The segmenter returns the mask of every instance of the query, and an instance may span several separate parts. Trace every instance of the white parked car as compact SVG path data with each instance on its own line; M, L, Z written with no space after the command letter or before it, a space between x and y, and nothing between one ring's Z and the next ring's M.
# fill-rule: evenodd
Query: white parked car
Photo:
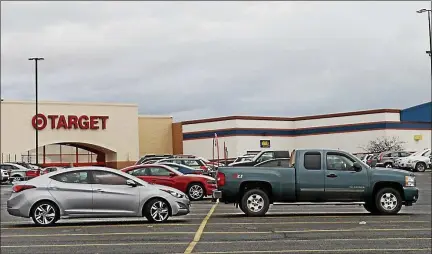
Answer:
M427 154L431 155L430 154L431 149L426 149L424 150L418 151L406 157L398 158L395 162L395 167L398 168L403 169L407 169L411 170L415 168L413 168L409 165L419 157L425 156ZM415 165L413 166L415 167Z
M423 172L429 167L430 163L431 149L427 149L423 151L422 152L422 153L418 155L410 157L407 162L408 168L414 171L419 172Z
M1 183L7 182L9 179L9 175L7 171L8 170L2 169L1 170Z
M30 170L32 170L31 169L24 167L16 163L2 163L1 165L0 163L0 168L6 170L9 174L9 180L12 181L22 181L26 179L26 172Z

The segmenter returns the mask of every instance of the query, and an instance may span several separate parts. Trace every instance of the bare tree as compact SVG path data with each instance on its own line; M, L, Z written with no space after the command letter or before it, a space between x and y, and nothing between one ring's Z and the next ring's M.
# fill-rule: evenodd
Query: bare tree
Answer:
M369 141L367 145L364 147L360 147L360 148L369 153L378 153L390 151L400 151L404 150L404 144L407 142L401 141L400 141L398 137L381 137L374 140Z

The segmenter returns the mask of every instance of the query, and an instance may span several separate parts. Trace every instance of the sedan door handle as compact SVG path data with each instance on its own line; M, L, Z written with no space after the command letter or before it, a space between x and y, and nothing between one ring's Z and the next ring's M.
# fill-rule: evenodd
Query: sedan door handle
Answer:
M101 189L95 189L96 192L105 192Z
M338 176L334 174L330 174L328 175L327 176L327 177L332 178L334 178Z

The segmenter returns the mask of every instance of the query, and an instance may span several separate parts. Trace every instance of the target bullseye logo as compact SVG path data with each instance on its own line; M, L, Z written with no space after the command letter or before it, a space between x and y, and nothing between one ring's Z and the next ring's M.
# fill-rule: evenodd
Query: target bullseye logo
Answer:
M38 115L33 116L32 120L32 124L35 129L40 130L44 129L47 125L47 119L45 115L41 114L36 114Z

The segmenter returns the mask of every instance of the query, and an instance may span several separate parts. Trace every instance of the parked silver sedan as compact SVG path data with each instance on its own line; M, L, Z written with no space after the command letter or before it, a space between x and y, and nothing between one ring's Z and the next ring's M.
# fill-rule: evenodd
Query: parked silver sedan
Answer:
M13 191L7 202L8 213L14 216L29 218L31 217L35 224L42 226L52 225L60 219L75 218L114 217L140 217L145 216L150 222L164 222L171 216L187 215L190 211L190 201L187 196L179 190L165 186L150 184L140 179L119 170L101 167L77 167L48 173L27 181L16 184L12 187Z

